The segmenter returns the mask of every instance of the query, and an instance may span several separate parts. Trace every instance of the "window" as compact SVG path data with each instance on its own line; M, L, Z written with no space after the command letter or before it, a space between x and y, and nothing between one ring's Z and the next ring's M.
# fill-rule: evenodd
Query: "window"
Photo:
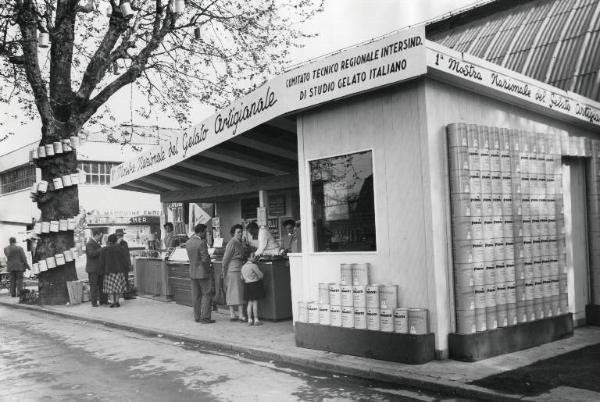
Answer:
M310 162L310 169L315 247L315 251L341 252L346 251L376 251L376 245L372 158L372 151L361 152L313 161Z
M241 215L242 219L246 220L251 219L257 219L257 209L260 205L259 198L251 198L247 199L241 199Z
M110 169L114 166L118 165L120 163L106 162L78 162L78 169L86 173L86 184L101 185L110 185Z
M28 188L30 188L36 180L36 169L34 165L26 165L15 169L1 173L0 174L0 193L4 194Z

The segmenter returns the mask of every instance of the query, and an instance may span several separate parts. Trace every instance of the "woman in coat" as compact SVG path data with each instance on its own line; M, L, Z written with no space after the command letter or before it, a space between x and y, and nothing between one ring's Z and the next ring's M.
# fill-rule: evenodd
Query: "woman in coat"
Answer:
M103 290L109 297L112 296L112 302L110 307L120 307L119 299L121 294L125 291L126 285L126 274L129 269L129 258L125 255L124 248L117 244L117 238L115 234L108 235L107 246L101 251L100 258L100 266L104 275Z
M241 277L241 269L243 264L244 254L243 246L241 241L243 229L239 223L232 227L230 231L232 238L227 244L222 263L223 268L222 275L225 279L226 293L226 302L230 311L230 321L235 321L246 322L246 317L244 317L244 308L243 283ZM238 311L238 315L236 318L235 311L236 306Z

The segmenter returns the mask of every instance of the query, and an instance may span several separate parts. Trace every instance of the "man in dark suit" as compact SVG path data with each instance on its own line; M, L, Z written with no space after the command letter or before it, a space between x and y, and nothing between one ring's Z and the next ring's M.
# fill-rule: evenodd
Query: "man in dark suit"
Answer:
M186 243L186 250L189 258L192 298L195 321L205 324L215 323L211 318L211 308L214 291L211 281L214 281L212 268L206 240L206 225L199 224L194 227L194 233Z
M22 247L18 246L14 237L9 237L9 246L4 248L4 253L7 259L7 270L10 276L10 292L12 297L18 297L23 287L23 273L26 269L30 269L25 253Z
M108 304L107 295L102 292L102 285L103 279L102 270L100 266L100 258L101 246L100 242L102 238L103 234L101 230L95 229L92 232L92 237L86 245L86 254L87 258L86 267L86 271L88 274L90 289L90 299L93 307L98 307L98 302L101 304Z

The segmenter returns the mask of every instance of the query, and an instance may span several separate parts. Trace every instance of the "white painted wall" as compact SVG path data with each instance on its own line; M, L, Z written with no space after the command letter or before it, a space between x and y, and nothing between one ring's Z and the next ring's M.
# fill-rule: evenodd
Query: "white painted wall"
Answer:
M399 304L404 307L417 307L433 309L432 301L436 296L432 292L430 268L432 263L431 231L425 206L427 193L423 177L427 175L428 167L423 164L423 139L425 132L424 93L422 81L414 81L404 85L339 101L333 104L309 111L298 117L299 165L303 252L302 256L303 276L303 290L293 294L300 299L293 301L295 307L298 301L311 301L317 299L319 282L340 282L340 263L367 262L371 264L370 283L395 284L399 286ZM361 151L369 149L373 151L377 252L314 253L313 242L310 193L308 160ZM440 347L445 348L445 340L437 339ZM436 333L435 316L432 321L432 331Z

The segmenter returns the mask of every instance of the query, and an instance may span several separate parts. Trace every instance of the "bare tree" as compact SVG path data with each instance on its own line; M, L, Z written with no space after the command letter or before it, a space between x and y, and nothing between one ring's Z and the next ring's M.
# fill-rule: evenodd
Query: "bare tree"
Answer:
M147 117L154 113L162 113L186 124L193 99L219 107L263 82L266 77L281 70L292 46L296 46L305 35L299 25L321 9L310 0L107 0L4 0L0 10L0 102L19 104L19 113L11 118L38 118L42 125L40 146L75 137L84 126L111 117L105 103L125 86L135 83L148 102L135 111ZM76 154L71 151L35 160L44 180L50 182L50 190L35 197L41 212L42 222L75 217L79 211L77 185L57 189L52 186L52 179L77 171ZM61 304L67 301L66 281L76 279L75 262L70 262L39 274L39 283L41 302L48 304ZM63 231L44 234L37 244L35 261L66 251L74 246L73 232Z

